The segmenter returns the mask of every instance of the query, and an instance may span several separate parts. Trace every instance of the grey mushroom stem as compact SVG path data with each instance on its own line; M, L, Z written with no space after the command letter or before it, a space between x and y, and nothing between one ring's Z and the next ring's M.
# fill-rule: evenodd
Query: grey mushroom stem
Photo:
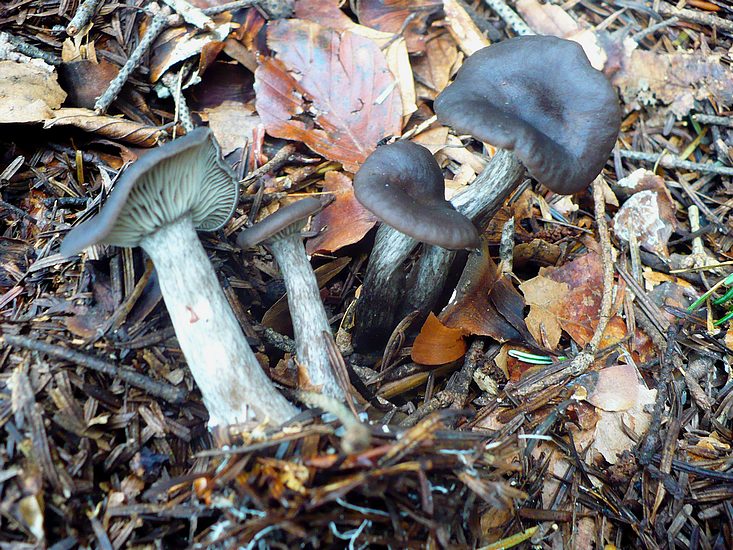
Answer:
M282 235L269 239L267 243L282 273L287 293L287 298L294 334L298 361L304 366L311 383L316 387L320 386L323 393L341 400L345 399L344 391L339 384L329 357L327 343L323 333L331 334L327 315L322 302L318 285L300 235L297 231L286 235Z
M484 232L487 224L499 210L505 201L518 186L526 175L525 167L511 151L499 150L468 188L455 196L451 202L459 212L465 215L479 227L480 233ZM436 303L442 291L451 266L456 255L455 251L431 245L426 245L418 262L411 272L404 298L400 306L399 315L404 316L414 311L419 311L422 316L426 316Z
M210 416L209 426L234 424L255 418L282 423L296 414L298 410L278 392L264 372L248 344L236 318L233 313L189 217L183 217L142 239L140 245L152 259L158 274L161 291L181 348Z
M405 293L404 262L418 244L416 240L382 223L378 230L355 314L358 320L353 337L354 345L357 350L372 348L377 343L384 343L396 325L395 320L417 310L424 314L432 308L441 293L456 252L432 245L426 245L418 264L414 267L410 279L409 287ZM520 182L525 173L525 168L512 152L500 149L469 187L451 199L452 206L473 221L491 219Z

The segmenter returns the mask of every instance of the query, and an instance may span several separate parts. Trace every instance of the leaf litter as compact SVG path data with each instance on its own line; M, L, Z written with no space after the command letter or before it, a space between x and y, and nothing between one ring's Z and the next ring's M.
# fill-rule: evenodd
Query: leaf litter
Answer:
M731 5L721 1L647 6L577 3L420 1L359 1L355 14L341 2L269 2L238 9L213 0L191 2L210 13L215 27L201 30L174 15L105 115L93 106L151 24L151 14L107 2L73 39L61 32L74 14L75 2L53 5L33 0L0 7L0 124L5 125L0 158L0 475L1 543L9 547L140 547L158 539L164 547L275 545L294 547L361 545L402 547L567 546L722 548L733 546L730 350L733 339L723 304L688 312L689 303L731 272L730 204L733 185L721 168L731 166ZM507 203L488 226L484 253L458 256L437 307L418 322L409 314L374 358L354 353L349 339L356 322L352 307L369 257L376 220L354 200L351 177L378 142L405 134L433 151L446 175L448 199L471 182L494 151L433 123L431 103L470 52L515 33L505 7L515 10L532 31L575 39L618 86L625 117L617 147L603 173L614 260L613 284L605 288L590 190L564 199L534 184ZM65 231L92 213L109 192L121 167L137 157L137 147L149 148L185 131L187 121L211 125L245 188L235 217L223 231L202 238L244 331L266 370L292 396L309 389L293 356L287 301L279 271L265 248L243 253L233 245L238 230L296 197L325 194L333 200L314 218L307 246L335 335L335 353L348 369L363 424L331 412L307 410L296 422L275 431L256 424L209 433L205 413L171 329L154 274L140 251L97 247L82 259L63 260L56 252ZM581 376L562 370L593 338L604 292L613 293L611 316L595 360ZM422 252L419 247L405 265L410 268Z

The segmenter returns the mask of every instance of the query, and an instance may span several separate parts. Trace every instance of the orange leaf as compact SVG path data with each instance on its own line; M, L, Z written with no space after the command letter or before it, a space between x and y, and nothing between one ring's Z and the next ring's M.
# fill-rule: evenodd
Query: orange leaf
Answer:
M348 31L340 33L311 22L299 20L279 20L268 25L268 46L277 53L275 58L265 58L255 74L256 106L268 132L275 137L301 141L317 153L331 160L341 162L347 170L354 172L375 148L378 141L387 136L400 133L402 109L398 86L388 67L384 54L373 41Z
M414 342L411 355L412 360L419 364L428 365L441 365L457 360L465 354L467 348L463 337L465 333L460 329L454 329L444 326L435 315L431 312Z
M323 190L334 195L335 200L313 218L312 229L319 233L313 238L308 240L306 247L308 254L332 252L346 246L360 241L375 224L378 219L363 207L355 198L351 181L349 177L342 173L329 170L325 175Z

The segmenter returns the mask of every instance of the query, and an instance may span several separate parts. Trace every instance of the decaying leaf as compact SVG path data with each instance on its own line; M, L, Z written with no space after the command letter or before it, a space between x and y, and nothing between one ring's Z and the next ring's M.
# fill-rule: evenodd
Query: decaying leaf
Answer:
M223 42L231 30L231 25L226 14L218 17L217 23L210 31L205 33L182 26L169 29L161 34L154 46L150 66L151 72L150 76L151 82L157 82L164 73L175 64L200 54L199 72L203 72L202 65L207 65L206 60L215 58L219 49L223 48ZM213 46L217 48L217 52L206 52L207 47Z
M143 147L154 147L166 134L157 127L146 125L117 117L102 115L98 115L92 110L80 108L63 108L55 111L44 122L44 128L51 128L59 126L73 126L88 132L92 132L108 138Z
M623 411L614 412L597 409L600 418L595 428L594 439L590 449L601 454L608 463L615 464L622 452L632 449L637 443L626 434L631 432L638 438L644 435L648 429L651 419L651 414L644 409L655 402L656 390L650 390L642 383L638 381L637 398L631 407Z
M312 230L319 233L307 241L306 248L309 254L333 252L343 247L360 241L377 222L377 218L357 201L355 197L351 180L346 174L334 171L329 171L324 175L323 191L333 195L336 199L314 217L312 223Z
M407 46L404 38L389 32L385 32L363 25L357 24L340 9L338 0L299 0L296 5L296 15L301 19L322 25L340 32L348 31L372 40L382 51L387 61L387 65L397 83L402 103L402 114L405 118L417 110L415 86Z
M518 341L528 334L522 318L523 300L503 276L501 277L496 265L488 254L488 247L484 245L482 253L472 253L461 276L454 295L449 303L439 316L440 321L446 326L462 330L469 334L489 336L501 342L512 340ZM517 319L521 320L517 325Z
M464 338L465 332L461 329L450 328L441 323L431 311L412 346L411 357L414 362L425 365L441 365L457 360L466 353L467 347Z
M12 61L0 61L0 123L16 123L39 122L52 117L52 111L59 108L65 99L66 94L57 82L57 76L53 68L42 63L20 63Z
M558 268L541 268L538 276L520 285L520 289L525 293L525 298L531 307L526 321L535 338L549 346L553 344L557 345L558 334L557 330L558 326L568 333L579 346L583 347L589 342L597 325L603 289L602 280L602 270L599 256L596 251L591 251ZM613 316L604 334L602 345L610 345L626 334L624 320L617 316Z
M669 53L634 49L625 60L622 70L614 76L614 82L621 90L624 99L629 106L654 105L658 102L668 105L668 109L679 118L686 116L694 105L694 100L710 99L713 103L729 105L733 102L733 74L726 65L722 63L722 54L702 51ZM664 113L656 113L662 118Z
M442 0L359 0L357 12L360 23L387 33L400 34L406 37L408 49L411 53L421 52L424 48L425 40L424 29L427 25L427 21L430 16L442 8ZM408 17L411 18L404 29L403 28Z
M67 94L66 106L89 108L93 109L98 97L102 95L119 71L116 66L106 61L96 63L89 60L79 60L74 62L62 63L58 68L61 84Z
M275 58L265 58L256 72L257 109L269 133L273 136L301 141L316 152L331 160L341 162L348 171L355 171L383 137L401 133L401 101L396 82L388 68L383 54L374 42L348 31L340 33L310 22L297 20L279 20L268 26L268 46L277 53Z
M585 395L583 399L595 406L606 411L625 411L636 405L639 395L639 379L637 369L631 364L619 364L594 372L587 373L575 380L574 384L584 387Z
M424 54L413 63L413 67L417 80L423 85L424 95L429 99L434 99L448 84L462 57L458 50L455 42L449 34L443 32L426 41Z

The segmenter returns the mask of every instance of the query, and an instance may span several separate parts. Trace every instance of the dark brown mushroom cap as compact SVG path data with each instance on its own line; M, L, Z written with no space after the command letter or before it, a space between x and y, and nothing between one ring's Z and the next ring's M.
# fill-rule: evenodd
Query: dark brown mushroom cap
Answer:
M619 129L621 116L617 98L612 86L603 74L592 67L580 45L574 42L550 36L529 35L509 39L479 50L467 59L454 80L435 100L434 107L438 120L460 133L468 133L480 140L514 152L527 168L532 176L555 192L569 194L581 191L600 173L614 146Z
M138 246L143 238L163 226L187 215L191 217L194 225L199 230L212 231L220 228L231 218L237 205L239 184L230 167L221 157L219 148L210 130L200 126L182 137L150 151L129 167L116 183L99 214L75 227L66 236L60 248L61 255L70 256L91 245L101 243L130 247Z
M321 209L321 203L317 198L308 197L283 207L254 225L242 231L237 238L237 243L241 248L246 249L268 240L288 236L300 231L307 219Z
M450 249L473 249L478 247L480 242L478 232L469 219L457 211L445 198L445 185L441 169L428 149L409 141L401 141L378 147L361 166L354 179L355 196L362 205L387 224L419 241Z

